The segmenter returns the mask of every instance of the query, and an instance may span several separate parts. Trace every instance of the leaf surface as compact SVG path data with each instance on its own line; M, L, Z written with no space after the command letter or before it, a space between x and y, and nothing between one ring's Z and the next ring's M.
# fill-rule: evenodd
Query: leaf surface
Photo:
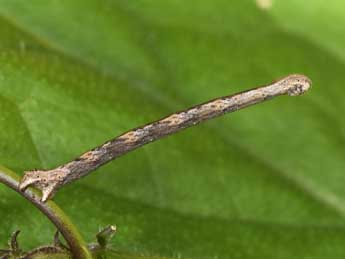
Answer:
M113 242L114 249L131 255L177 258L344 258L345 174L344 146L345 123L339 115L345 109L343 84L344 78L343 37L338 32L345 24L342 0L326 6L319 1L274 1L271 9L261 10L255 1L187 1L177 0L155 1L88 0L54 1L34 0L26 3L18 0L0 0L0 126L0 163L20 173L27 169L55 167L131 128L156 120L168 114L216 97L264 84L291 73L303 73L312 78L314 87L307 95L297 98L286 97L208 122L135 151L103 167L84 179L61 190L55 200L74 221L89 242L100 227L111 224L118 225L118 233ZM16 195L1 186L0 190L1 242L5 244L9 234L16 229L22 229L21 244L28 249L47 242L52 238L54 230L46 220Z

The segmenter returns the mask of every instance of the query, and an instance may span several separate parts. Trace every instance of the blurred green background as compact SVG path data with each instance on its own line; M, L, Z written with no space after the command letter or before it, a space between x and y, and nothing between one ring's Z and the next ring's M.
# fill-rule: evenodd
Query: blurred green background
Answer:
M326 1L318 0L240 0L236 1L222 0L130 0L0 0L0 163L21 174L26 169L55 167L129 129L207 100L268 83L277 78L293 73L307 74L313 81L313 88L307 95L296 98L283 97L203 124L137 150L101 168L89 176L60 190L55 199L76 224L87 241L92 241L99 227L111 224L118 225L118 234L112 243L115 249L136 258L140 256L190 259L259 258L345 258L345 121L342 116L345 109L345 2L341 0ZM5 187L0 185L0 244L4 247L11 232L21 228L20 242L25 250L51 241L55 230L46 219L19 196Z

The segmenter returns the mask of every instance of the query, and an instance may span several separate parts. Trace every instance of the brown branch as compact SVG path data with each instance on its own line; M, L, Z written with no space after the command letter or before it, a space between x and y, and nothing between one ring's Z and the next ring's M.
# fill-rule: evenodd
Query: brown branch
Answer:
M260 87L232 95L215 99L180 112L175 113L160 120L129 131L91 150L83 154L78 158L68 163L51 170L41 170L27 171L24 176L20 185L20 189L24 190L29 186L34 186L43 191L42 201L45 201L53 196L59 188L84 176L106 163L137 148L166 136L195 125L199 123L219 116L229 112L233 112L238 110L270 99L274 97L287 94L291 96L300 95L309 89L311 85L311 80L302 75L290 75L266 86Z

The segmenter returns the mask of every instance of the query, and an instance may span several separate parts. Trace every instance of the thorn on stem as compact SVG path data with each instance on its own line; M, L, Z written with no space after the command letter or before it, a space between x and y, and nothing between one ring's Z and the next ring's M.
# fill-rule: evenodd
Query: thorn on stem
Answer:
M59 231L57 230L54 235L53 244L54 247L60 248L64 250L68 250L69 252L69 249L65 244L64 245L60 239L59 235Z
M22 253L22 252L19 247L19 245L17 239L20 232L20 230L16 230L11 236L10 240L8 242L9 249L0 249L0 259L11 258L15 258L19 257Z
M96 238L98 243L101 248L105 248L109 242L115 234L117 229L116 226L111 225L109 226L108 226L103 229L96 234Z
M17 239L20 232L20 230L16 230L12 235L10 243L10 246L14 254L20 253L19 245Z

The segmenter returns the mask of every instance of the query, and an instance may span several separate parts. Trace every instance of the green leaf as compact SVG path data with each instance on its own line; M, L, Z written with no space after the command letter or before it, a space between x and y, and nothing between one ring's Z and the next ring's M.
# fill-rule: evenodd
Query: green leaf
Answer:
M99 227L116 223L118 232L112 243L113 248L126 254L176 258L344 258L345 224L345 162L344 157L345 121L340 117L345 108L343 83L345 66L344 47L345 4L339 0L327 4L320 1L274 1L270 9L262 9L253 1L202 0L198 1L167 0L163 1L87 0L51 1L37 0L29 1L1 0L0 5L0 163L21 173L26 169L55 167L133 127L155 120L170 113L210 99L267 83L274 79L292 73L303 73L312 78L314 88L305 97L283 98L206 123L142 148L104 166L88 177L59 191L56 201L72 219L88 241L93 241ZM54 233L53 227L21 198L5 188L0 187L0 233L10 233L21 228L21 244L28 249L48 242ZM8 236L0 235L0 240L4 245Z

